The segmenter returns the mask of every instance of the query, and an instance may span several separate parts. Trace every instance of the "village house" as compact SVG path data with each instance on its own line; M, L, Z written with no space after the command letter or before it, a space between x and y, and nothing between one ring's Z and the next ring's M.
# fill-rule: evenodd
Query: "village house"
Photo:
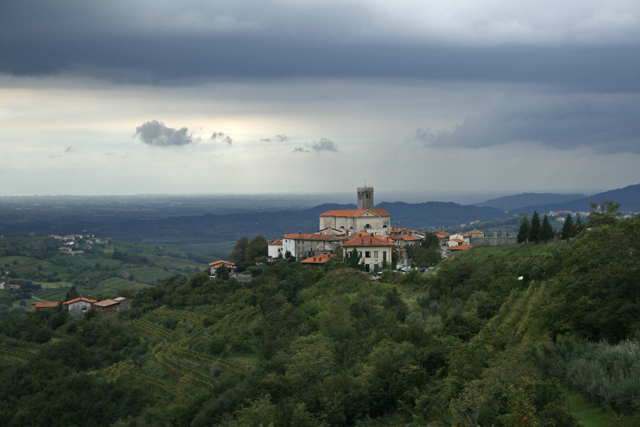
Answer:
M63 301L57 302L51 302L45 301L43 302L33 302L31 303L32 307L32 311L35 312L41 311L45 309L55 308L61 305Z
M301 264L307 265L320 266L324 265L324 264L333 259L336 257L332 254L321 254L319 255L310 257L306 259L301 261Z
M297 233L291 233L283 236L283 251L286 256L287 251L298 260L304 259L321 254L331 253L341 245L342 237L338 236L323 234Z
M362 236L349 240L341 244L346 258L347 253L356 250L361 264L364 263L365 271L369 271L373 272L381 270L384 265L392 262L392 251L395 245L377 236L370 235L369 237Z
M83 297L79 297L65 302L64 301L63 306L64 310L68 312L72 317L76 318L80 318L88 311L93 308L93 304L98 301Z
M279 256L284 256L283 249L283 244L282 239L275 239L268 243L268 257L271 259L275 259L281 257Z
M106 312L119 311L120 302L112 299L108 299L101 301L93 304L93 308L97 311L102 311Z
M119 311L129 311L131 303L132 300L128 298L122 297L116 297L118 298L114 298L114 300L119 302L118 312Z
M234 263L228 261L220 260L210 263L209 262L210 272L210 278L215 278L215 274L217 269L221 266L223 266L227 268L229 272L230 273L234 272L236 267Z

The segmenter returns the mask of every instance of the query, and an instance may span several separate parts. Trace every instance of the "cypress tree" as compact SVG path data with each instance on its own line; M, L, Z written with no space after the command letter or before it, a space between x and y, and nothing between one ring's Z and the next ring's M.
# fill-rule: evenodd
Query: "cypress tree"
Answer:
M529 241L534 241L532 242L538 243L541 238L540 234L541 232L541 226L539 214L535 210L534 213L532 217L531 226L529 236Z
M581 218L581 216L578 216L576 221L575 224L575 236L584 230L584 224Z
M561 229L562 238L568 240L576 235L576 226L573 221L571 214L568 214L568 215L563 226L562 231Z
M545 244L548 240L552 240L554 237L554 232L553 227L552 227L546 214L545 213L542 223L540 231L540 240L544 240Z
M521 223L517 237L517 242L519 243L523 243L523 241L526 245L530 232L530 230L531 226L527 215L525 214L521 221Z

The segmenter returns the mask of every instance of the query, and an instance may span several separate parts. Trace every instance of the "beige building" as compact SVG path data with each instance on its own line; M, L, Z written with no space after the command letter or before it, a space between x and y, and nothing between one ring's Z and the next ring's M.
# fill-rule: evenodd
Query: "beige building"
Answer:
M362 187L358 189L358 209L336 210L330 210L319 215L319 226L320 230L328 228L341 229L350 232L365 231L371 234L389 234L391 223L391 216L385 209L374 209L373 187Z
M365 267L365 271L378 271L382 269L384 263L391 264L392 260L392 253L394 245L386 240L372 235L368 236L360 236L341 244L346 258L346 253L356 250L360 259L360 263L364 263Z
M340 246L342 237L338 236L322 234L294 233L290 233L283 237L282 242L282 250L285 256L288 251L296 260L300 260L326 253L331 253Z

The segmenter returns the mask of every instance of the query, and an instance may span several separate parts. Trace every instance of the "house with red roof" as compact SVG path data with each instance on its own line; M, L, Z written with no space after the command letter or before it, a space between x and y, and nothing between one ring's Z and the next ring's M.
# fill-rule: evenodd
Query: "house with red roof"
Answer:
M120 301L118 301L111 299L108 299L101 301L93 304L93 308L97 311L107 311L105 312L119 311L120 303Z
M215 275L216 269L220 267L221 266L226 266L230 273L234 271L235 269L235 264L231 262L222 260L220 260L210 263L209 262L210 272L210 277L215 278Z
M283 243L282 239L275 239L268 243L268 257L271 259L279 258L280 256L284 256L283 247Z
M332 254L321 254L319 255L313 256L301 261L301 264L307 265L320 266L324 265L324 264L333 259L336 257Z
M74 299L67 301L63 303L63 309L68 312L71 316L75 318L79 318L83 316L86 312L93 308L93 304L98 301L83 297L79 297Z
M285 255L288 252L298 260L304 259L321 254L331 253L339 247L343 237L329 234L293 233L289 233L282 238L282 250Z
M384 264L392 262L392 252L395 245L387 240L375 235L371 235L367 237L363 236L354 238L341 244L346 258L346 253L356 250L361 263L364 263L365 271L378 271L382 269Z

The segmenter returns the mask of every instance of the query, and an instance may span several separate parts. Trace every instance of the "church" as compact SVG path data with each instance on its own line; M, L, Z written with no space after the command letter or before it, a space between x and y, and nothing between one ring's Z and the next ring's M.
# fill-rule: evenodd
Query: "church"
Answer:
M334 210L330 210L319 215L319 225L321 230L326 228L343 229L354 233L360 231L365 231L371 234L389 234L391 220L391 216L385 209L374 209L374 191L373 187L365 187L357 188L358 204L358 209Z

